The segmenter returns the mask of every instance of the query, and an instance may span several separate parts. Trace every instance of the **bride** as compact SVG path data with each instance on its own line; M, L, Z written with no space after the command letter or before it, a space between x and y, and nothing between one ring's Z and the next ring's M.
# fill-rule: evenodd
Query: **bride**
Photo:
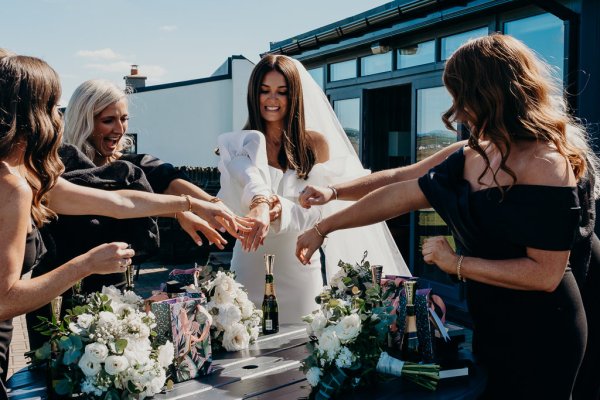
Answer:
M235 244L231 266L239 282L246 286L251 300L256 304L261 304L264 292L264 253L275 254L275 284L279 308L279 322L296 322L316 308L315 299L323 285L320 253L313 255L309 265L304 266L294 257L297 234L314 227L322 218L352 203L342 201L330 203L322 207L302 208L298 202L299 193L307 184L325 186L332 185L369 174L361 164L324 94L300 62L286 56L268 55L261 59L252 72L248 87L248 106L249 118L244 130L220 135L218 145L220 154L221 190L218 195L233 211L254 219L254 228ZM384 273L411 276L409 271L385 224L380 224L339 232L331 235L323 247L327 277L332 277L338 270L337 264L341 260L352 263L360 261L366 249L370 263L383 265Z

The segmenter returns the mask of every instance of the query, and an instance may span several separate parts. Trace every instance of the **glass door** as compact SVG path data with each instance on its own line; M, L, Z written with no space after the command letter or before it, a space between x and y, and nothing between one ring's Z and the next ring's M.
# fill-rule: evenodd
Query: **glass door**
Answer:
M450 95L441 83L441 79L431 79L415 83L414 95L415 125L416 138L415 142L414 155L415 163L435 153L460 139L456 132L447 129L441 119L442 114L449 109L452 103ZM413 257L414 274L420 277L439 294L443 297L449 308L454 310L454 319L467 320L462 286L450 279L448 275L435 266L425 264L420 250L423 242L426 238L434 236L445 236L454 248L454 240L449 229L437 212L432 209L419 210L413 214L414 237L413 242Z

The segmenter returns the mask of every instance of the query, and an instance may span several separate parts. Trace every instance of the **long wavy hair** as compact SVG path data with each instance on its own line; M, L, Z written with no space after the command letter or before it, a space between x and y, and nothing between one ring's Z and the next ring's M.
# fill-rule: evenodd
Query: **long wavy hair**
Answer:
M117 86L113 83L106 80L95 79L86 81L78 86L71 97L65 112L65 122L64 139L65 143L72 144L93 160L96 154L96 150L90 140L94 132L94 118L98 115L108 106L121 100L126 100L127 92ZM132 141L127 135L123 135L118 146L119 150L123 150L131 147Z
M253 69L248 86L247 102L249 117L244 129L251 129L266 133L266 125L261 116L260 107L260 95L261 87L265 74L271 71L277 71L283 75L287 83L288 111L284 121L284 127L282 146L278 155L278 161L284 169L290 168L295 170L298 178L307 179L310 172L316 161L315 152L311 147L305 127L302 85L299 73L292 59L286 56L278 55L267 55L261 59Z
M57 151L61 141L63 125L58 109L58 104L61 94L60 82L57 74L45 61L33 57L14 55L0 58L0 159L4 159L21 143L25 144L24 164L27 170L26 178L33 192L32 217L38 227L57 215L47 206L47 193L56 183L64 168Z
M517 176L506 164L515 140L535 140L552 143L560 154L568 160L577 179L585 174L588 161L593 173L597 171L598 159L589 146L584 129L570 116L562 91L551 74L551 68L537 57L526 45L511 36L494 34L472 40L463 45L447 60L443 80L453 99L453 104L443 115L442 119L448 129L455 130L452 123L459 121L468 124L470 131L468 145L480 154L487 165L478 178L479 184L488 169L491 173L494 182L498 187L497 174L501 169L512 177L514 185L517 181ZM488 156L478 142L485 138L495 145L502 156L498 170L492 170Z

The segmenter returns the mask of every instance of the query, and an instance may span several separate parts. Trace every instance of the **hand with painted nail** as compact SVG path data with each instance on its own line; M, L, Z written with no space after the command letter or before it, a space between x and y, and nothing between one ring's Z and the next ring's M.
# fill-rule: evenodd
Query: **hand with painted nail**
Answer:
M210 243L216 245L219 249L223 250L225 245L228 243L220 234L216 229L211 226L208 222L191 212L180 212L176 214L176 218L182 228L192 239L200 247L203 243L202 239L198 232L201 232Z
M265 203L260 203L250 210L250 211L245 217L252 222L252 226L250 232L245 232L242 241L242 248L246 251L256 251L260 245L262 245L268 233L270 224L270 211L269 204Z

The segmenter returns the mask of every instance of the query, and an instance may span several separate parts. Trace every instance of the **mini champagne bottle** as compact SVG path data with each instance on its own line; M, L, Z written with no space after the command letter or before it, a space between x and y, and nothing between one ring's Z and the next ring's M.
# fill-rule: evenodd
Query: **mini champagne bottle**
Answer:
M402 352L402 359L406 361L418 362L421 359L418 347L419 347L417 332L415 307L414 304L417 282L413 280L408 280L403 282L407 302L406 307L406 319L404 333L402 339L402 344L401 348Z
M273 269L274 259L274 255L269 254L265 254L265 266L266 270L264 299L262 305L263 318L262 331L264 335L277 333L279 329L278 314L278 306L274 286Z

